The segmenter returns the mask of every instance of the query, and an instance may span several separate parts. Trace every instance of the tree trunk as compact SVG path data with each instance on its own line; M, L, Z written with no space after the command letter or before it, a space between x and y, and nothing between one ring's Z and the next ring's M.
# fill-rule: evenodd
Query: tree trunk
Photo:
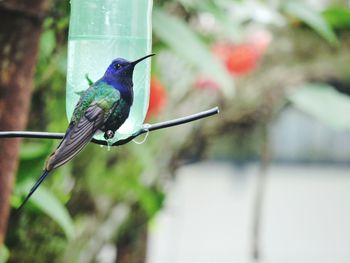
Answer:
M30 1L26 0L6 0L0 2L0 130L21 130L25 128L27 120L33 78L35 66L42 21L47 5L48 0L34 0ZM13 187L17 165L18 154L20 143L20 139L0 139L0 248L4 241L9 213L9 199Z

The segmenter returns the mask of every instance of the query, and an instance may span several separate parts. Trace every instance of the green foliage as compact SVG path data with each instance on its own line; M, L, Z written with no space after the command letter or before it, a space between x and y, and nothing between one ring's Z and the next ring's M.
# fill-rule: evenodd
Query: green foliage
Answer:
M10 251L10 257L9 262L18 262L22 263L29 262L61 262L60 257L64 251L67 244L67 239L57 224L49 218L45 216L42 216L34 210L30 210L25 213L22 213L20 217L12 218L9 222L9 230L6 243Z
M330 25L327 22L320 13L319 13L300 1L288 1L284 6L284 11L288 14L296 17L307 24L317 32L325 39L331 44L334 45L339 44L336 36Z
M20 153L19 152L20 159L19 166L16 179L16 187L24 183L28 180L32 180L32 178L37 178L42 170L45 159L48 153L50 152L52 143L49 141L37 141L26 140L21 144ZM22 196L23 196L29 192L24 193L20 193L15 190L11 197L11 204L13 207L17 207L21 204L22 200Z
M46 58L52 55L52 53L54 50L56 43L56 39L55 32L51 29L50 29L43 32L40 39L40 50L41 50L40 54L41 58Z
M0 247L0 263L6 263L9 258L10 254L10 253L6 246L4 246L4 245Z
M52 147L52 142L50 141L27 141L27 142L21 145L20 154L20 159L24 161L30 161L30 162L36 159L40 158L40 159L47 156L48 152L50 152Z
M35 193L31 198L29 202L33 203L34 205L47 215L53 220L62 228L68 239L71 239L74 235L74 226L73 221L69 214L67 210L62 204L51 192L47 190L45 186L40 186ZM16 193L26 196L35 182L34 180L28 180L16 186Z
M350 112L350 100L349 96L340 93L330 86L325 84L317 83L310 83L296 88L288 97L295 107L308 114L318 119L324 123L336 129L343 130L350 130L350 122L349 115L346 113Z
M350 27L350 9L345 7L335 6L327 9L322 13L325 19L330 26L335 29L349 29Z

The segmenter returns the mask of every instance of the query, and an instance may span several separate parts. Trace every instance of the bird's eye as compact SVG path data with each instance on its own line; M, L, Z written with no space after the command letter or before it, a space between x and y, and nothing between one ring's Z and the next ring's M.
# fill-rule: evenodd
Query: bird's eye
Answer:
M114 68L115 66L115 70L116 68L117 70L122 68L122 65L118 63L119 64L115 64Z

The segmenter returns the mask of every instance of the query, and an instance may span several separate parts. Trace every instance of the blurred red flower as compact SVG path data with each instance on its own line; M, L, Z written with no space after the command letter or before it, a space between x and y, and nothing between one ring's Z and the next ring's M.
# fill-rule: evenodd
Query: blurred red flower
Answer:
M195 88L205 90L215 90L215 91L220 89L220 87L218 83L209 77L205 75L199 75L196 79L194 85Z
M255 69L258 62L265 52L268 46L271 41L271 33L262 31L254 34L249 37L246 42L240 44L230 43L216 43L212 48L213 53L224 63L228 71L234 76L243 75L250 72Z
M270 33L266 31L261 31L253 34L249 36L245 42L239 44L235 43L219 42L214 44L212 48L212 52L224 63L225 67L231 75L236 76L241 76L250 72L255 69L259 61L264 54L272 39L272 37ZM202 89L219 90L220 87L221 86L208 76L204 75L200 75L196 80L193 86L198 89Z
M166 104L167 100L167 94L165 89L162 83L154 76L151 77L150 86L150 98L148 110L146 117L146 120L150 120L149 119L157 116L162 110Z

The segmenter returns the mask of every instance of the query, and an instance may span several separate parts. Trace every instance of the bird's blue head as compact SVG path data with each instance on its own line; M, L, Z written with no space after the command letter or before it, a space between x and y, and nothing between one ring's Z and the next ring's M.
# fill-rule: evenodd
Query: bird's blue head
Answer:
M136 65L137 64L147 58L155 55L156 54L151 54L131 62L126 60L122 58L118 58L112 61L112 62L107 69L104 76L105 77L113 79L120 80L118 81L128 80L132 81L133 73L134 69Z

